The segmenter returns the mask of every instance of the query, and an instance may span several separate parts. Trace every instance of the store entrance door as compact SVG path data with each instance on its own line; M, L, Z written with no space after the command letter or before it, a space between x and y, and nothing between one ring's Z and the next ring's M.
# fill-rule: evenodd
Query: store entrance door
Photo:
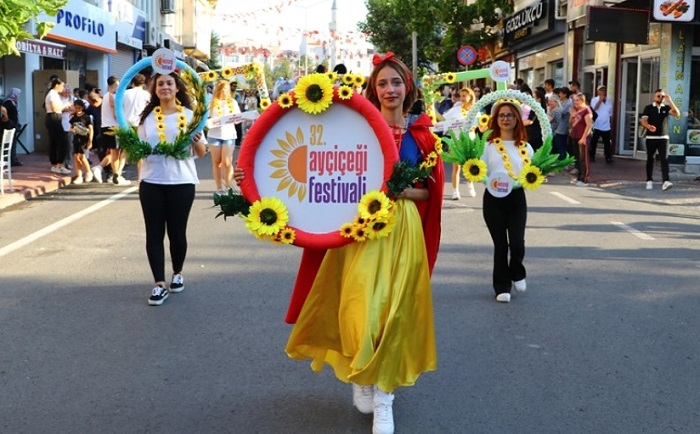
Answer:
M622 59L622 79L620 115L621 122L618 133L619 153L623 155L640 156L646 157L646 147L645 140L638 137L639 121L643 108L651 102L653 93L659 87L660 71L660 58L655 56L643 58L635 57Z

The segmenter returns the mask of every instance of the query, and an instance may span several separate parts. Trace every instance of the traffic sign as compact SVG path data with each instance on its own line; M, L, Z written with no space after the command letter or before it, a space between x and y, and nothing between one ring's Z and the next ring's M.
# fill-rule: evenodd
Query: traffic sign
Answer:
M477 52L475 48L469 45L466 45L459 48L457 52L457 58L460 63L465 66L472 65L477 59Z

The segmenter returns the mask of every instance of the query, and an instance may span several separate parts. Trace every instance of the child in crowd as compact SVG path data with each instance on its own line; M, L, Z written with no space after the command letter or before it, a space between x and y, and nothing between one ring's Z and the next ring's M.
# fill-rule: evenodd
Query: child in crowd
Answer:
M86 104L84 100L77 98L74 102L74 112L71 116L70 121L70 130L73 135L73 147L74 165L76 173L76 177L73 181L74 184L80 184L84 182L91 182L93 179L93 174L88 160L85 154L86 151L92 148L92 142L94 133L92 119L86 112ZM85 178L83 178L83 169L85 172Z

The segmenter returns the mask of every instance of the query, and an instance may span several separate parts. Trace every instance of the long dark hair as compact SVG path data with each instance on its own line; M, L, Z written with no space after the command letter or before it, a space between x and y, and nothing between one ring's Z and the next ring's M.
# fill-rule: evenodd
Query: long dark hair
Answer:
M183 107L193 110L194 101L191 95L188 91L185 83L178 73L172 73L168 74L174 78L177 88L176 98ZM160 105L160 100L155 92L157 80L161 77L162 74L155 73L149 83L149 91L151 95L151 98L149 102L142 112L140 120L140 124L142 124L148 115L152 112L155 107Z

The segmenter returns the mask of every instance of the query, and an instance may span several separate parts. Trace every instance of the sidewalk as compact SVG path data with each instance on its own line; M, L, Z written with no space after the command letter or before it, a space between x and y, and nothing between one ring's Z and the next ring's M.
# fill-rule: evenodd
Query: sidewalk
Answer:
M14 192L10 192L8 182L5 180L5 194L0 196L0 210L66 186L71 184L71 176L51 173L48 154L35 152L31 154L17 156L24 165L12 168L12 175ZM645 180L645 161L617 157L612 164L605 163L604 158L598 158L596 162L590 164L590 184L605 188L613 187L625 184L633 184L637 183L642 186ZM683 173L682 166L672 166L670 176L672 182L679 186L700 187L700 181L696 181L697 174L691 174ZM656 182L660 181L660 170L657 163L654 173Z

